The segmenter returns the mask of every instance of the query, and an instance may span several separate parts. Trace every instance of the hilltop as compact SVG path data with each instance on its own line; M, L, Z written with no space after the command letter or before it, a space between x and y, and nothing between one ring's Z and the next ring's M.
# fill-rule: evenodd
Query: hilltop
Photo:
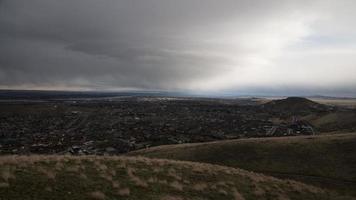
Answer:
M317 111L322 111L326 109L326 106L313 101L306 98L300 97L289 97L285 99L283 99L273 100L264 104L263 103L263 107L269 110L284 112L299 113Z
M139 155L157 158L164 158L217 164L233 167L238 167L244 169L267 174L279 177L299 180L311 184L330 189L336 190L341 193L356 195L356 153L354 150L356 143L356 133L329 135L319 136L304 136L272 138L256 138L231 140L205 143L174 145L169 145L151 148L130 153L130 155Z
M137 157L103 157L85 156L81 157L59 156L8 156L0 158L0 199L34 199L38 200L45 199L137 199L141 200L150 199L172 200L195 199L233 199L237 200L254 199L348 199L312 186L293 181L287 181L239 169L208 164Z

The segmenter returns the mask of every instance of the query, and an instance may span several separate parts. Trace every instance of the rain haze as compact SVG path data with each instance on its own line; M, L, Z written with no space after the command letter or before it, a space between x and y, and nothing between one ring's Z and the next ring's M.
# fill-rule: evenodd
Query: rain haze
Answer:
M176 91L205 94L301 95L356 96L356 1L350 0L252 0L102 0L0 0L0 88L5 89L87 90L119 90Z

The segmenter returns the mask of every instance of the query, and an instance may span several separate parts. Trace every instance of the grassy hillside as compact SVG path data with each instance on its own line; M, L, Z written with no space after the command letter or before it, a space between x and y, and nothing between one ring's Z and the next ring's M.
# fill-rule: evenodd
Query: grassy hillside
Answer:
M342 111L324 114L325 115L318 115L312 114L301 118L309 122L320 132L334 131L335 132L345 132L345 130L351 130L356 131L356 111L352 111L348 110L346 111Z
M163 158L182 160L202 162L224 165L232 167L237 167L257 172L265 173L279 177L284 177L298 180L330 189L334 189L341 193L356 195L356 133L347 134L316 136L284 137L278 138L245 139L195 144L173 145L164 146L133 152L129 155L142 155L150 157Z
M275 111L282 112L289 112L295 114L302 114L311 113L317 111L321 111L326 109L326 106L315 102L310 100L306 98L298 97L289 97L285 99L281 99L273 100L264 104L263 105L264 108Z
M317 188L293 181L284 181L274 178L238 169L214 165L189 162L142 158L143 157L99 157L37 156L26 157L22 156L0 157L0 199L4 200L43 199L96 199L100 200L107 199L137 199L141 200L150 199L172 200L195 199L233 199L238 200L251 199L351 199L346 197L341 197Z

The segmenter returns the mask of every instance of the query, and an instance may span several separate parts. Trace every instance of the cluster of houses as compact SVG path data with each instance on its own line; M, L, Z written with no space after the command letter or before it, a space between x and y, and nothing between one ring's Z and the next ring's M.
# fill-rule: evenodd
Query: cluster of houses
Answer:
M225 102L221 99L216 101L212 100L206 101L198 99L161 99L153 101L146 97L146 99L133 100L84 102L79 101L71 102L50 102L33 105L25 105L26 109L23 109L24 105L12 105L13 112L0 113L0 154L14 153L19 154L41 153L46 154L117 154L148 147L165 144L175 144L195 142L201 142L237 138L275 136L300 135L310 135L315 134L312 126L306 122L298 119L275 124L271 119L277 117L273 112L268 112L258 106L247 104L232 103L232 101ZM36 109L40 106L41 110Z

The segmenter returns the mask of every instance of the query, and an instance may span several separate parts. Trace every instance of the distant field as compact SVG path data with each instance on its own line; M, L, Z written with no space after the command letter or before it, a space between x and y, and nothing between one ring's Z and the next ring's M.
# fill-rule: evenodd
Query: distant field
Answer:
M351 108L356 108L356 99L341 99L343 98L337 99L329 99L315 98L311 98L310 100L323 104L335 106L339 106Z
M169 200L197 200L204 199L219 200L286 199L304 200L347 199L353 199L349 197L341 197L335 194L318 188L293 181L285 181L267 176L238 169L214 165L189 162L130 157L101 157L37 156L9 156L0 158L0 199L18 200L29 199L34 199L38 200L47 199L53 200L58 199L93 199L102 200L106 199Z
M151 157L203 162L223 165L245 169L258 172L265 173L279 177L289 178L302 181L323 187L336 190L341 193L356 195L356 133L319 136L307 136L275 138L243 139L239 140L223 141L207 143L176 145L170 145L152 148L135 152L131 152L130 155L141 155Z

